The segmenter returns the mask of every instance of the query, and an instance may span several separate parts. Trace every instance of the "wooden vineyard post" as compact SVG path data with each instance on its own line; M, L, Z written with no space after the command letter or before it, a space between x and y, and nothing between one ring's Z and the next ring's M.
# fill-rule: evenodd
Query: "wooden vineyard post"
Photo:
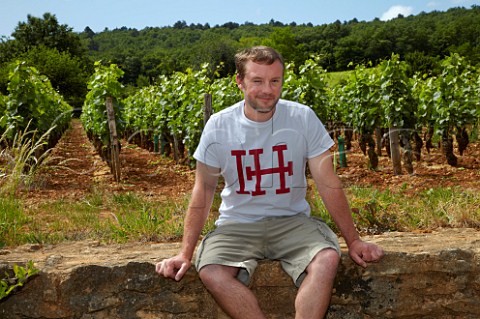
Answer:
M174 153L173 151L174 159L176 164L179 164L180 160L180 153L178 139L175 133L173 135L173 143Z
M120 153L119 145L116 128L115 117L113 106L112 98L107 96L106 104L108 124L110 133L111 151L111 170L113 175L116 182L119 182L121 177L121 170L119 158L119 151Z
M203 107L204 115L204 127L206 124L213 112L212 107L212 95L208 93L207 92L204 96L204 109Z
M389 130L390 146L391 158L393 166L393 171L394 175L402 175L401 158L400 150L399 131L395 128L390 128Z

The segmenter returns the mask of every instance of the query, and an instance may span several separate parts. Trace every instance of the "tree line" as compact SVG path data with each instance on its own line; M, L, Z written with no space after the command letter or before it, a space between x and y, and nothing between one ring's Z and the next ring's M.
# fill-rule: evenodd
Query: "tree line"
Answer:
M124 73L121 82L129 87L141 87L153 84L162 76L184 71L188 69L200 70L205 63L213 67L209 70L209 77L225 77L235 72L233 56L238 49L248 46L261 44L273 46L281 52L287 61L298 67L315 54L319 66L328 71L340 71L352 69L351 65L371 62L374 67L395 53L408 64L411 75L419 72L428 76L438 75L441 71L440 63L443 58L457 52L471 65L480 65L480 6L473 6L469 8L457 7L444 12L437 11L405 17L400 15L396 18L388 21L377 19L370 21L353 20L319 25L290 23L286 24L274 20L258 25L247 22L241 24L230 22L212 27L208 24L188 24L184 21L179 21L172 26L162 27L148 27L141 30L126 27L94 33L88 26L83 32L76 33L67 25L61 24L53 14L45 13L41 18L28 15L26 22L19 22L10 38L2 38L0 42L0 93L7 94L9 65L16 60L21 60L36 68L50 79L53 87L63 95L68 103L80 109L87 93L86 82L94 70L94 61L101 61L106 65L113 63L119 66Z
M176 71L184 71L188 68L199 69L204 62L214 65L225 63L222 76L234 73L233 54L241 47L259 44L271 45L280 51L287 61L300 65L313 54L321 56L320 66L329 71L346 71L350 62L356 64L371 61L376 64L390 57L392 53L398 54L405 60L411 64L415 71L429 72L436 69L440 60L454 52L460 54L473 64L480 63L480 49L478 40L480 36L480 7L474 5L471 9L456 8L443 12L421 13L419 15L406 17L401 16L389 21L374 20L370 22L353 20L344 22L338 21L332 23L315 26L311 24L285 24L272 20L268 23L257 25L247 22L241 25L231 22L213 27L190 24L180 20L171 27L156 28L152 27L139 30L126 27L95 33L88 28L80 35L90 48L91 56L98 60L109 61L118 65L126 72L123 82L134 84L140 80L151 80L162 74L170 74Z

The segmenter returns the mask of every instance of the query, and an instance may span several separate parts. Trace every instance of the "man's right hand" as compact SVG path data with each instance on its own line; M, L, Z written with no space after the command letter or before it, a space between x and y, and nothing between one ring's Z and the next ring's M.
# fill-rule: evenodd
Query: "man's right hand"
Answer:
M156 264L155 270L159 275L176 280L176 281L180 281L191 266L191 261L179 255L170 258L162 261Z

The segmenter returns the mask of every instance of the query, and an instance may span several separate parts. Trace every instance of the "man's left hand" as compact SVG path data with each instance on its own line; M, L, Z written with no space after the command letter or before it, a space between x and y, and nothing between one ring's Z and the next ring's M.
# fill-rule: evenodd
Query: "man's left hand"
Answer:
M349 245L349 254L353 261L364 268L366 268L368 263L377 262L384 256L384 252L382 248L375 244L362 241L361 239L357 239Z

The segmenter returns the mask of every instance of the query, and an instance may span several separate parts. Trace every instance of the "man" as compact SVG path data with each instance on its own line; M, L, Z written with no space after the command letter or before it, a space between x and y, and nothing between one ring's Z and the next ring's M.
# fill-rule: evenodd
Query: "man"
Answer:
M194 156L197 161L196 178L191 200L185 219L184 234L181 251L177 256L164 260L156 265L156 273L179 281L190 267L195 248L211 207L219 175L223 176L225 183L219 217L216 222L216 229L205 237L197 250L196 265L201 280L223 310L232 318L265 318L252 291L246 286L259 260L264 259L280 260L283 268L292 278L299 289L295 301L296 318L323 318L329 306L332 288L340 259L340 250L337 238L324 222L310 217L310 208L305 198L307 186L305 172L307 163L320 195L346 242L352 259L362 267L381 259L383 252L381 248L360 239L352 220L349 206L339 179L333 170L333 164L328 150L334 143L318 118L309 107L293 102L280 99L284 72L284 60L273 48L259 46L244 50L235 56L237 70L236 83L244 95L244 100L213 115L207 123Z

